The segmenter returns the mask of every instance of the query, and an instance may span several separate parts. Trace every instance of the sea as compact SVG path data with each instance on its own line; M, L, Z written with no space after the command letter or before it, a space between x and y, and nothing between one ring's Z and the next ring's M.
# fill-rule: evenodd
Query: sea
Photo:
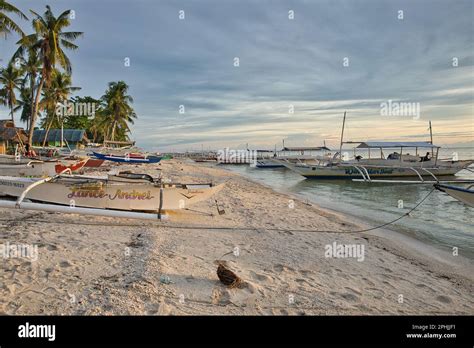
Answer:
M238 173L252 180L268 186L280 192L294 194L305 201L314 203L324 208L337 211L354 216L374 226L380 225L398 218L417 204L429 194L426 199L414 212L386 228L405 234L430 245L450 251L457 246L459 254L474 260L474 209L437 190L430 193L434 186L426 184L365 183L361 182L307 179L285 168L254 168L247 165L219 165L219 166ZM453 148L440 148L439 158L445 158L474 159L474 148ZM474 173L464 169L455 176L460 179L474 180ZM474 164L469 168L474 171ZM465 187L467 184L458 184Z

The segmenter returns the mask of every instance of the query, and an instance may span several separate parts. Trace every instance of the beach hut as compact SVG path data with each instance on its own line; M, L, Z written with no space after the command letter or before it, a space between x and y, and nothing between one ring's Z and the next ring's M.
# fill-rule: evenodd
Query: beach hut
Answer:
M33 136L33 146L42 146L45 138L47 136L45 145L51 147L59 147L67 145L72 149L81 147L89 142L85 130L79 129L50 129L46 136L46 130L42 130L35 130Z
M0 120L0 154L6 154L9 150L13 150L17 145L23 146L28 140L28 136L23 128L16 127L13 121L9 119L5 120Z

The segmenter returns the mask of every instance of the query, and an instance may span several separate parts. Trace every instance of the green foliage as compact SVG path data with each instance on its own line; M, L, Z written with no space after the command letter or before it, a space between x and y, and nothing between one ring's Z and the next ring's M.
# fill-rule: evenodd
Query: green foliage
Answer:
M97 143L106 140L124 141L129 139L130 130L129 126L138 117L132 107L133 99L128 93L129 87L124 81L110 82L106 91L99 99L89 96L71 98L71 94L81 88L72 86L72 70L70 60L66 55L64 49L75 50L79 47L72 42L81 36L83 32L65 32L64 29L70 25L70 9L55 17L49 5L42 16L31 9L33 33L27 35L5 14L12 13L23 19L28 19L21 11L4 0L0 0L0 34L10 34L13 30L22 36L18 43L18 48L7 67L0 70L0 104L9 107L11 114L21 110L21 120L29 125L31 139L37 116L41 117L40 126L45 129L58 128L63 124L64 128L85 129L89 139ZM63 114L58 115L58 108L62 105L73 105ZM87 106L87 113L82 109L75 106ZM19 98L14 91L19 91ZM19 61L21 67L16 67Z
M17 24L7 15L11 13L16 15L21 18L26 20L27 18L19 9L5 0L0 0L0 34L7 38L7 36L13 32L15 32L20 35L25 35L21 29L18 24Z

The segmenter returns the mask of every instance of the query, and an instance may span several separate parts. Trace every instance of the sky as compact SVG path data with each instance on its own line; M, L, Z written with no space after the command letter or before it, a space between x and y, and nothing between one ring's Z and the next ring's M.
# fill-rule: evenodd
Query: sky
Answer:
M432 120L435 144L474 144L474 30L473 26L474 2L470 0L410 0L326 1L206 0L186 1L168 0L16 0L12 2L30 17L29 8L43 14L48 3L56 15L67 9L75 10L70 31L84 31L84 36L76 41L80 50L68 52L73 66L73 84L82 88L76 95L101 97L109 82L123 80L129 85L138 118L132 128L131 138L144 148L164 151L209 148L268 148L280 147L284 138L286 146L320 146L325 141L329 147L338 147L344 111L347 115L344 139L349 140L429 140L428 121ZM0 42L1 64L13 54L18 37L14 35ZM394 108L402 103L412 103L413 110L399 116ZM16 20L28 34L32 32L31 22ZM7 118L8 111L0 108L0 118ZM386 113L389 100L391 113Z

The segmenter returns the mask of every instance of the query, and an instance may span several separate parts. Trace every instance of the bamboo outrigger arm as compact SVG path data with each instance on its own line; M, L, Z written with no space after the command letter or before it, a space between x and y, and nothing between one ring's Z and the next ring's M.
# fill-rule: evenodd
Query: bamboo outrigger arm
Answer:
M54 176L45 178L41 180L35 182L28 186L17 199L16 204L16 205L18 209L25 198L28 192L32 190L35 187L50 181L57 178L61 175L67 173L72 174L72 172L70 168L66 168L58 174Z

